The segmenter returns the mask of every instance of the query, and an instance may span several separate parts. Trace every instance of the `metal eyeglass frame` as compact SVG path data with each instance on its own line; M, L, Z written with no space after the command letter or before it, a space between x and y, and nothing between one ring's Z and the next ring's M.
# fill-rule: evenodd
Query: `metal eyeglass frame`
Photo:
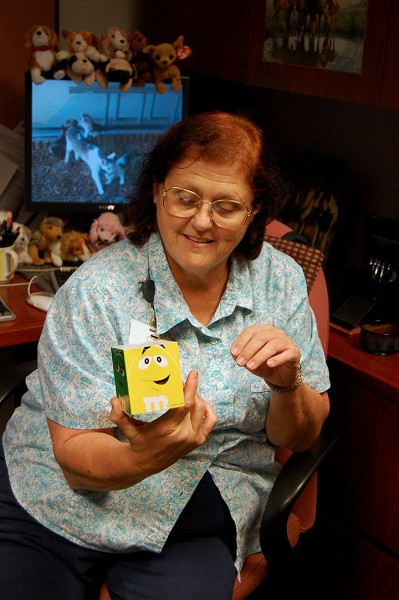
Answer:
M229 228L214 222L213 217L213 205L221 200L216 200L212 202L207 202L202 199L197 193L191 190L177 186L171 186L165 190L165 187L162 188L163 201L163 205L165 209L171 216L175 216L178 218L185 218L190 219L194 217L196 213L190 216L185 217L183 216L175 215L169 212L165 206L165 200L167 193L171 190L175 189L184 191L189 193L197 197L201 203L196 208L198 213L204 204L209 206L209 215L210 221L219 227L224 228ZM246 209L247 213L244 221L241 226L245 225L245 224L252 213L252 209L253 208L249 209L246 204L238 200L233 200L227 199L231 202L242 205Z

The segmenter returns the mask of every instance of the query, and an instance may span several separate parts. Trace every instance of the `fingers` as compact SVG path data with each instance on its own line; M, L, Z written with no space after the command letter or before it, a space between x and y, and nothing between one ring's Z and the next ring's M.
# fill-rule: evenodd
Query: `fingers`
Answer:
M124 412L122 408L122 403L121 399L117 397L113 397L111 400L111 404L112 408L110 415L111 420L118 426L121 421L122 421L124 416L127 416Z
M145 437L148 441L149 437L155 436L158 440L176 437L183 448L189 444L195 447L203 443L214 428L217 422L217 417L212 407L206 402L201 397L197 392L198 382L198 372L194 370L188 374L184 387L184 393L185 403L184 407L170 409L158 418L148 423L137 420L126 414L123 410L121 399L115 397L111 399L112 409L110 415L111 419L129 439L130 443L136 443L145 429Z
M190 412L191 422L192 427L196 434L205 438L209 435L216 425L217 421L217 417L215 412L210 404L203 400L197 395L196 401Z
M123 409L122 400L116 396L111 399L111 404L112 408L110 414L110 418L115 425L120 428L122 432L129 437L133 436L137 430L137 428L143 423L129 416Z
M192 406L194 405L198 384L198 370L191 370L188 375L186 381L184 385L184 395L185 403L184 407L187 412L191 410Z
M231 348L231 353L236 362L239 366L243 366L252 371L257 369L262 365L266 366L271 369L277 367L290 364L295 365L299 362L300 355L299 350L290 338L286 335L284 331L267 325L255 327L249 327L245 329L235 341Z
M193 430L197 433L201 430L202 434L207 437L217 423L217 417L212 407L197 394L198 380L198 371L194 370L189 373L184 388L185 402L185 408L187 412L190 412L191 425Z

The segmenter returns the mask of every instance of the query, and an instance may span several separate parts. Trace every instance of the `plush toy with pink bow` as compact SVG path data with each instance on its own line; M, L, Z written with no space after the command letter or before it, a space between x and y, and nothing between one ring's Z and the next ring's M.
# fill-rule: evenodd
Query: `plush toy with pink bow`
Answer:
M176 60L183 60L187 58L191 55L191 47L183 45L184 37L180 35L173 44L168 43L164 43L157 45L150 44L143 49L143 53L151 56L154 64L153 69L154 80L157 91L161 94L166 93L165 81L170 81L172 90L179 91L181 86L181 77L180 70L176 64Z

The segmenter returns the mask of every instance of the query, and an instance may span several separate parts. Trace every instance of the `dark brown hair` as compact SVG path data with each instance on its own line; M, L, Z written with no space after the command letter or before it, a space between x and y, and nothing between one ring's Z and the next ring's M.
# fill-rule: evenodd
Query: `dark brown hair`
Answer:
M187 117L173 126L159 139L151 152L146 156L141 174L127 214L127 236L134 245L141 246L147 241L152 231L156 231L156 207L153 200L153 184L163 182L171 169L185 157L189 156L196 160L200 159L225 164L241 163L243 175L246 179L254 194L253 208L258 210L237 249L246 259L253 259L258 256L262 246L265 228L268 222L277 217L281 202L281 185L275 156L270 148L266 147L263 134L259 127L246 117L229 113L215 111Z

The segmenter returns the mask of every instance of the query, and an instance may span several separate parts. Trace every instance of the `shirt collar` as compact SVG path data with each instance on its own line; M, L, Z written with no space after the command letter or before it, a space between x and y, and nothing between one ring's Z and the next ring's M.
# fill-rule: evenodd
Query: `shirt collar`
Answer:
M193 318L178 286L170 270L159 234L155 233L150 236L148 244L148 255L150 275L155 284L155 292L154 305L157 321L158 334L162 335L186 319L193 322ZM231 268L226 290L212 321L231 315L237 306L249 311L253 311L253 299L250 272L247 261L239 255L233 255Z

